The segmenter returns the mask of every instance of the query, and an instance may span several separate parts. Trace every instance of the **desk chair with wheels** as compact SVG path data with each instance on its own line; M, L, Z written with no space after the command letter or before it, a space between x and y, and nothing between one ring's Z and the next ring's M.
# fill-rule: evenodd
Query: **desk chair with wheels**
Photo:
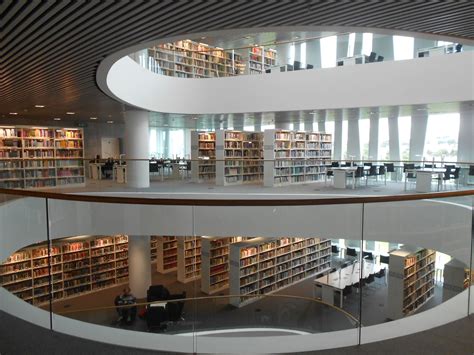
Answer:
M405 176L405 190L406 188L406 184L411 181L413 182L416 178L416 173L412 172L409 172L407 173L408 170L412 170L416 168L415 165L416 164L408 163L404 163L403 171Z
M394 173L396 174L395 176L395 180L398 180L394 164L395 163L384 163L385 171L387 173Z
M379 166L379 167L377 175L379 176L383 176L384 178L384 183L386 186L386 180L387 182L386 175L386 167L383 165Z

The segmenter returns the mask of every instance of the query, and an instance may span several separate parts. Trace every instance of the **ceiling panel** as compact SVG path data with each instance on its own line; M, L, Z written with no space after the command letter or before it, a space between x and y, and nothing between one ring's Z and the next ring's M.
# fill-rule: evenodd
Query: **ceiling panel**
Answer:
M120 121L125 107L102 93L96 85L95 78L98 65L105 57L124 48L168 36L221 30L286 26L332 26L365 27L393 30L402 30L474 40L474 1L329 1L251 0L174 1L170 0L156 1L101 1L95 0L33 1L3 1L0 5L1 42L0 49L0 121L12 122L11 112L19 112L13 120L43 123L57 116L72 123L89 120L90 116L102 118L111 116ZM205 117L206 122L220 123L221 118ZM277 115L277 119L286 120L291 114ZM35 103L45 105L43 109L34 108ZM76 112L73 116L65 115L66 111ZM286 38L279 33L277 39Z

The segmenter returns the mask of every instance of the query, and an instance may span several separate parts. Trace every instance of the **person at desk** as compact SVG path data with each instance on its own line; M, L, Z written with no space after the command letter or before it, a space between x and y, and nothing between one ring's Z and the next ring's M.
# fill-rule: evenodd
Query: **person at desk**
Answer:
M100 159L100 155L96 155L95 159L93 159L89 162L92 163L100 163L101 157Z
M114 161L113 159L109 157L106 161L104 165L101 167L103 175L105 175L106 180L107 179L112 177L113 171Z
M122 306L117 308L117 311L119 315L119 321L128 324L134 321L137 313L136 298L131 292L130 288L128 286L123 289L122 293L116 297L115 302L115 306ZM124 307L128 305L130 307Z

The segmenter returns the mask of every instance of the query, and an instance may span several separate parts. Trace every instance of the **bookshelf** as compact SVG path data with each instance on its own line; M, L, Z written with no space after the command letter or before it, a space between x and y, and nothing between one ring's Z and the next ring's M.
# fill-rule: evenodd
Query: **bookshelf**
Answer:
M14 126L0 127L0 186L7 188L48 188L57 186L74 185L84 186L85 181L84 166L83 129L69 128L51 128Z
M216 176L216 164L215 160L216 156L216 136L215 132L207 132L191 131L191 157L192 161L191 170L193 182L202 182L214 180Z
M156 236L150 236L150 247L151 263L157 263L158 256L157 249L158 237Z
M257 182L263 179L263 134L259 132L245 132L229 130L221 130L216 132L216 184L221 186Z
M25 301L35 305L41 305L49 302L49 277L48 270L50 261L51 267L53 301L65 299L111 287L128 282L128 237L124 235L115 235L111 236L94 236L82 238L72 237L53 241L49 249L50 256L48 257L48 243L39 244L21 249L12 255L0 265L0 285Z
M178 267L177 272L177 278L180 283L187 283L199 279L201 276L201 237L195 236L177 237L177 249L178 253L177 264Z
M264 131L264 186L277 186L291 184L320 181L323 180L326 170L326 166L329 162L331 158L332 146L332 139L330 134L315 132L294 131L277 129L273 129Z
M172 43L167 43L156 46L148 50L148 56L153 58L156 70L159 74L184 78L206 78L234 76L240 73L243 63L242 56L238 54L233 50L224 50L221 48L189 40L182 40Z
M157 271L163 274L178 270L177 269L178 261L178 257L177 238L174 236L155 236L156 240L157 264Z
M240 307L257 300L260 295L275 292L310 277L324 273L330 269L331 248L330 240L315 238L299 238L293 237L271 238L258 237L230 245L230 283L230 294L244 296L246 297L231 297L230 302L233 306Z
M397 250L390 253L389 270L388 303L388 318L393 319L398 319L411 314L425 304L434 294L435 254L434 250L419 248L412 248L405 246L404 249Z
M276 50L272 49L266 49L261 46L255 46L248 49L248 70L247 74L260 74L265 73L265 70L271 67L276 65L276 60L277 54Z
M202 249L201 254L202 258L201 265L201 291L207 294L213 294L226 289L229 287L229 250L230 244L242 241L243 237L210 237L204 236L201 237Z

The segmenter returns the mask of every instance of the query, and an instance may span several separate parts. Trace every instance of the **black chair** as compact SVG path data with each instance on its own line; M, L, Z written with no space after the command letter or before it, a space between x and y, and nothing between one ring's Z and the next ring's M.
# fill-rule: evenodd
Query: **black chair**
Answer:
M352 293L352 287L353 286L350 285L346 286L343 290L343 296L346 296Z
M355 248L347 247L346 254L347 256L356 257L357 257L357 253Z
M366 178L366 187L368 184L369 177L378 177L377 166L371 165L370 166L368 173L367 171Z
M332 245L331 248L332 253L337 254L339 254L339 250L340 251L337 245Z
M380 263L387 264L388 266L389 262L389 255L380 255Z
M457 44L456 44L455 48L455 52L457 53L462 51L463 45L459 43Z
M424 164L424 167L427 168L433 168L434 167L433 164Z
M386 268L382 269L378 272L375 275L376 278L381 278L385 276L385 269Z
M344 62L342 61L337 61L337 66L343 66L344 64Z
M373 253L371 252L363 251L363 257L366 261L367 260L373 261L374 259Z
M360 185L360 179L364 177L365 177L364 171L364 167L362 166L358 167L357 166L355 173L354 172L354 177L355 179L359 179L359 187Z
M168 319L169 321L168 313L164 307L160 306L147 306L146 319L147 327L149 331L157 328L161 331L166 331Z
M459 179L460 171L460 167L457 167L453 170L455 171L451 171L450 176L451 179L455 180L456 184L456 187L459 187Z
M438 177L434 180L438 180L438 184L442 183L444 184L451 179L451 169L450 167L446 167L446 168L445 172L444 172L442 177Z
M307 64L306 67L306 69L312 69L315 67L311 64Z
M368 162L366 162L362 165L366 166L370 166L368 167L372 166L372 163Z
M296 72L296 70L300 70L302 69L301 66L302 63L299 61L294 61L293 66L293 68Z
M339 162L331 162L331 166L334 167L339 167Z
M366 284L370 284L375 281L375 276L374 274L370 274L366 280Z
M379 62L383 62L384 58L384 56L378 55L377 60L375 61Z
M375 62L376 58L376 56L377 56L375 52L371 52L368 59L368 62L371 63Z
M377 175L379 176L383 176L384 178L384 183L386 186L386 169L385 165L382 165L378 167L378 171Z
M182 320L182 313L184 306L184 302L167 302L165 309L167 313L168 319L169 321L176 322L180 320Z
M473 175L474 177L474 165L470 165L469 168L468 175L467 184L472 184L470 183L470 179Z

